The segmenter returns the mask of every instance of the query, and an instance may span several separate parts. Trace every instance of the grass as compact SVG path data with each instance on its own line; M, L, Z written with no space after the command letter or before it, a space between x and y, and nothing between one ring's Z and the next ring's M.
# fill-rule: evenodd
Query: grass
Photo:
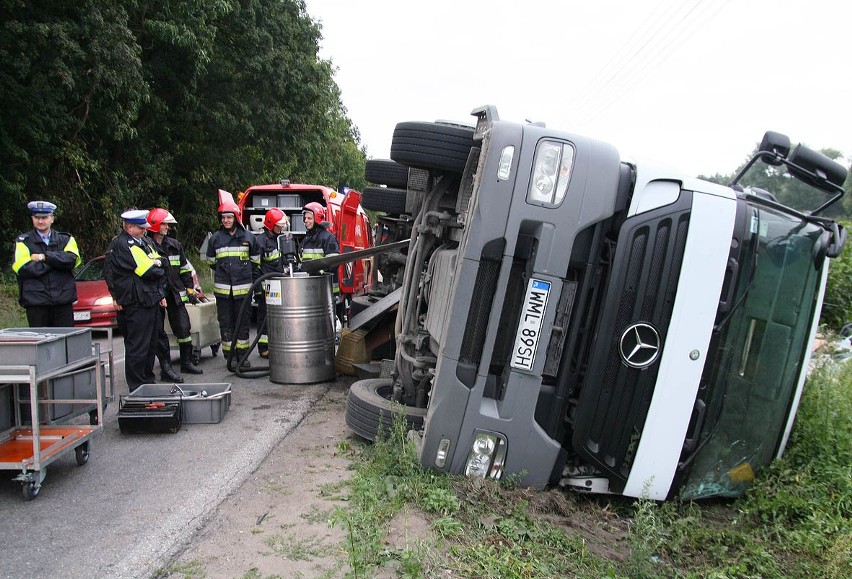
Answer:
M0 327L5 328L28 327L25 310L18 304L19 291L14 276L11 272L7 272L0 276Z
M852 575L852 365L824 364L809 377L785 456L759 473L756 481L743 497L736 500L694 502L637 500L565 494L560 491L537 492L515 487L512 483L444 476L420 468L403 424L396 424L388 439L371 445L353 445L355 475L349 482L349 503L333 512L330 523L347 530L345 545L352 577L371 577L386 568L403 577L447 576L508 578L547 577L819 577L840 578ZM429 532L413 541L399 525L400 512L421 517ZM598 541L582 527L607 527L607 521L626 530L621 539L601 536Z

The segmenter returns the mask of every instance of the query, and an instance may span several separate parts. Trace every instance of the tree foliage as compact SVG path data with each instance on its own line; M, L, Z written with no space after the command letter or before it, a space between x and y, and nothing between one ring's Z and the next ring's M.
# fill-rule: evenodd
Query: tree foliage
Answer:
M4 115L0 128L0 192L4 200L0 221L6 231L27 230L26 201L41 197L60 205L57 227L74 232L86 258L99 254L118 229L120 212L129 207L166 206L179 220L179 237L189 247L214 226L218 187L237 192L250 185L281 180L362 187L364 156L358 133L342 106L331 63L318 57L319 25L310 18L302 0L117 0L113 2L0 0L0 59L0 102ZM10 252L0 255L5 263L12 257Z

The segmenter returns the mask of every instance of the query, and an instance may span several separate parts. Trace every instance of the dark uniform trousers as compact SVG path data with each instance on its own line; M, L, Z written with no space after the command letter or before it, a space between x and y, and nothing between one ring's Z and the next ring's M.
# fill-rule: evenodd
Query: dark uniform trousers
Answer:
M191 328L189 315L184 305L176 300L174 293L170 291L166 293L167 308L162 308L161 317L161 325L164 329L164 324L165 316L168 315L169 323L173 334L179 343L185 342L187 343L191 342L190 333ZM158 352L168 360L170 360L170 346L167 334L163 331L158 338Z
M159 303L152 306L126 305L118 312L117 319L120 331L124 337L125 351L125 374L128 387L131 392L142 384L155 382L152 362L155 358L158 340L163 324L163 317Z
M29 327L74 327L73 308L72 304L59 305L29 306L25 309Z

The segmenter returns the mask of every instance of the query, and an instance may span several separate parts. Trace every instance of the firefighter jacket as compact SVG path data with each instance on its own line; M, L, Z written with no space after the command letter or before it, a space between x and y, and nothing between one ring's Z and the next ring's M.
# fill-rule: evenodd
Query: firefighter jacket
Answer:
M329 225L326 221L315 225L312 229L307 232L301 242L301 257L302 261L306 261L339 254L340 248L337 238L325 228Z
M77 300L76 286L72 269L81 263L78 246L73 236L69 234L51 230L48 243L44 242L36 230L17 236L15 244L15 256L12 268L17 276L19 287L19 302L23 307L38 306L67 305ZM45 260L36 262L30 261L33 254L44 254Z
M302 262L326 257L339 254L340 248L337 238L325 228L329 225L326 221L315 225L306 234L302 240L300 245ZM333 274L333 294L339 294L339 286L337 280L337 273L338 267L333 267L331 270Z
M279 249L278 240L279 236L268 230L264 229L263 233L258 238L261 250L261 274L264 275L271 273L286 273L289 267Z
M255 235L238 226L231 233L221 228L211 236L207 247L206 260L214 271L214 294L218 295L238 297L247 295L253 282L260 276L260 246Z
M136 306L149 307L158 304L165 296L165 269L163 260L149 238L143 237L137 240L123 231L110 242L105 256L104 277L111 295L117 304L124 306ZM161 260L161 265L157 265L155 260Z
M177 302L188 303L187 288L195 289L192 274L193 270L186 256L182 245L175 239L167 236L163 238L161 243L157 243L152 235L150 239L158 253L166 259L163 263L165 267L165 280L166 290L172 292Z

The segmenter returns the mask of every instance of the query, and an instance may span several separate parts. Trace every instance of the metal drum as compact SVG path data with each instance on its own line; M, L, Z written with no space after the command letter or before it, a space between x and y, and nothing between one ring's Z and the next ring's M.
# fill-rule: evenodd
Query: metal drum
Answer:
M310 275L299 272L291 276L278 276L268 279L264 285L267 308L267 332L269 339L270 380L275 383L290 384L308 384L332 380L336 375L334 359L335 351L334 304L332 296L332 274Z

